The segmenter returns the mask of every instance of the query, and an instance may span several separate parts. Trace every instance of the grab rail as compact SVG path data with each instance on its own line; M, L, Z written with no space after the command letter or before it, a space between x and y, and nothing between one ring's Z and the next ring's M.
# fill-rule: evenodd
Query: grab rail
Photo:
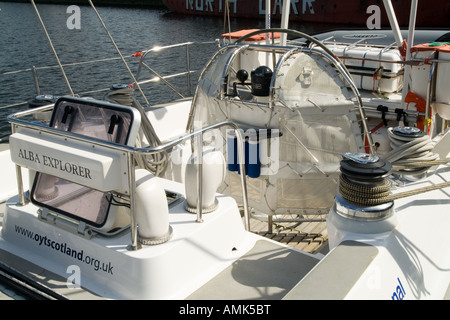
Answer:
M141 147L139 148L115 143L53 128L39 122L30 122L21 118L38 112L42 112L51 110L54 106L53 104L45 106L15 113L6 118L11 124L11 128L13 135L18 127L22 127L32 129L83 142L124 152L127 154L128 168L129 173L128 176L129 193L128 198L130 202L131 232L131 246L132 250L138 250L137 225L135 217L135 193L136 189L134 167L134 160L137 155L148 155L166 151L187 140L199 136L201 143L204 132L215 129L227 126L234 129L238 143L238 152L241 174L241 183L243 198L245 226L246 230L250 230L249 223L247 188L245 174L245 163L243 145L243 139L238 126L234 123L230 121L225 121L207 126L162 144L155 147ZM203 152L199 152L199 160L197 199L197 222L202 222L202 204L201 200L202 184L202 172ZM16 164L16 172L19 197L19 201L22 206L26 204L25 195L22 178L21 166Z

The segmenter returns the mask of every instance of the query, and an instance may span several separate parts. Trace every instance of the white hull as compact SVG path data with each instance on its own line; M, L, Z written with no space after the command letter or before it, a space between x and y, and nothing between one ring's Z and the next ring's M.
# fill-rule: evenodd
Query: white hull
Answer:
M167 243L134 251L129 251L130 238L129 231L111 239L99 237L92 239L84 239L73 233L57 228L47 222L39 221L36 214L37 209L32 203L20 208L16 206L18 198L12 198L7 204L7 218L3 222L1 248L17 255L62 276L71 276L69 266L78 266L81 278L81 286L99 295L109 299L183 299L212 277L255 245L256 238L250 233L245 232L239 213L231 198L221 198L219 202L220 210L214 214L204 216L204 224L195 223L195 215L185 212L182 202L173 207L169 215L173 233L172 239ZM166 186L171 190L181 188L178 184L167 181ZM220 241L209 241L215 237ZM227 230L233 230L232 235Z
M337 214L335 210L331 210L328 219L328 230L330 238L335 242L329 244L332 248L342 241L355 241L376 247L377 251L367 268L351 291L345 297L349 299L442 299L448 289L444 284L450 284L450 258L446 253L449 249L447 244L450 239L447 230L449 221L448 216L448 197L449 187L441 190L422 194L395 201L395 215L389 219L381 222L351 222ZM450 174L448 168L443 168L424 181L416 182L394 192L401 192L448 181ZM397 293L397 287L401 282L402 290Z

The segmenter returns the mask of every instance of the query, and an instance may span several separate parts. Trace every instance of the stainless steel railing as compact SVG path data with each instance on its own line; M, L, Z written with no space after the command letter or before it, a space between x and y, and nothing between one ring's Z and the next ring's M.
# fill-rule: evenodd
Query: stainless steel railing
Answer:
M22 118L35 114L33 113L48 111L52 109L55 105L50 105L11 114L7 119L11 124L11 128L13 135L18 127L22 127L59 136L65 138L91 144L91 145L104 147L124 152L127 156L128 166L128 175L129 195L121 195L125 198L128 198L130 205L131 227L131 249L136 250L139 248L138 243L137 225L135 217L135 194L136 188L135 181L134 160L136 156L149 155L166 151L187 140L198 137L199 141L198 146L202 145L202 136L207 131L224 127L230 127L235 130L238 144L238 152L241 174L241 182L244 211L245 226L248 231L250 229L249 220L247 189L245 174L245 164L242 135L237 125L230 121L225 121L202 128L155 147L150 147L138 148L119 144L56 129L39 122L31 122ZM198 161L197 192L197 213L196 222L202 222L202 172L203 152L198 152L199 157ZM22 166L16 165L17 182L20 205L24 206L27 202L23 185L21 167Z

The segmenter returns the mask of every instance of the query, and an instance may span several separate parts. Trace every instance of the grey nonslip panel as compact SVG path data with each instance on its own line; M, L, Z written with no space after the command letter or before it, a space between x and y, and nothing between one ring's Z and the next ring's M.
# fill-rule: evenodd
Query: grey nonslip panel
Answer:
M211 299L218 300L233 299L237 300L280 299L296 285L320 260L310 255L301 252L266 240L258 240L252 250L251 250L188 297L188 299L197 300Z
M343 300L345 297L367 268L378 253L378 249L373 246L353 241L345 241L329 253L315 268L283 298L287 300Z

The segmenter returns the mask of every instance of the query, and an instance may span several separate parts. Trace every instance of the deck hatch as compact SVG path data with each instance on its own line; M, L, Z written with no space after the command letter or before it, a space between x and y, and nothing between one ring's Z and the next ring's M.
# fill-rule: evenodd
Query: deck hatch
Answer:
M53 128L119 144L134 144L140 120L139 114L134 109L123 106L110 104L106 102L94 100L63 97L58 100L54 108L50 124ZM84 222L96 228L101 228L106 226L111 205L111 192L105 192L105 188L94 188L38 171L35 178L31 193L31 201L35 204L73 219ZM94 173L85 168L75 157L74 163L53 163L62 170L69 171L73 174L92 180ZM111 155L110 164L103 165L105 173L111 167L116 171L123 168L123 164L118 166L117 162L124 162L119 160L117 156ZM119 172L108 173L118 177ZM106 177L100 176L100 180ZM97 156L94 151L93 157Z

